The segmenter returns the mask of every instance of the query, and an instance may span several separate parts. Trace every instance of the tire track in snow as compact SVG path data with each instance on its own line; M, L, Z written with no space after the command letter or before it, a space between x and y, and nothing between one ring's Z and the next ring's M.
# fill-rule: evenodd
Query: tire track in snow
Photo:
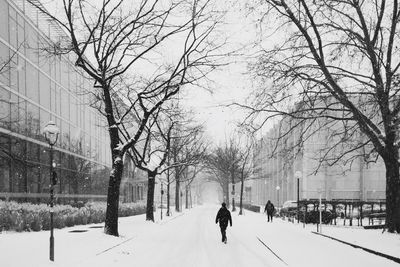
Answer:
M123 242L117 244L102 251L96 254L96 256L98 256L106 252L119 246L123 244L128 242L134 238L135 237L132 237L128 239L123 241Z
M254 266L279 266L283 265L281 260L275 257L271 257L269 253L265 253L264 245L258 243L254 238L254 236L257 236L259 231L255 228L248 228L247 225L248 221L244 217L240 216L234 216L233 220L237 222L234 223L239 227L232 227L232 233L231 231L232 238L234 238L233 242L240 246L240 251L246 250L248 252L249 256L253 258L257 262L253 262ZM246 229L246 233L242 232L243 227L247 228ZM253 266L247 264L243 266ZM228 246L229 244L229 236L228 238ZM261 263L262 265L257 264Z
M261 262L264 262L264 258L260 257L261 256L254 251L255 250L250 249L248 245L242 241L242 239L236 236L234 232L232 232L231 235L233 240L230 241L231 243L240 245L242 248L246 250ZM229 246L229 241L228 244Z
M257 236L256 236L260 243L264 245L268 250L282 262L286 265L288 266L288 264L280 257L267 245Z
M128 242L134 238L135 237L132 237L128 239L123 241L123 242L117 244L102 251L95 254L95 256L98 256L119 246L123 244ZM183 211L182 213L162 222L158 223L161 225L164 225L171 221L184 215L185 214Z
M128 242L134 238L135 237L132 237L128 239L123 241L123 242L117 244L102 251L95 254L97 255L94 256L98 256L119 246L127 242ZM175 216L169 219L159 223L160 225L164 225L169 222L184 215L186 213L182 213L180 214Z

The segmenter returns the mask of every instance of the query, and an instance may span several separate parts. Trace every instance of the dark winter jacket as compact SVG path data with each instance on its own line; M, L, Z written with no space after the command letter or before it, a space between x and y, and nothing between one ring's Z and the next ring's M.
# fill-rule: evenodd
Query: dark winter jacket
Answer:
M267 204L266 204L264 212L266 211L268 213L273 213L275 211L275 207L274 206L271 202L267 202Z
M227 227L229 221L231 227L232 225L232 220L230 211L225 207L221 207L217 214L215 222L218 223L219 221L220 227Z

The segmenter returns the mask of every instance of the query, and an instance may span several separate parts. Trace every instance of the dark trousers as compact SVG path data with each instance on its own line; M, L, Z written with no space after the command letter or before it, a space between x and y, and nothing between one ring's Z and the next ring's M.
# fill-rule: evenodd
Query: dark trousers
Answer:
M271 212L267 212L267 216L268 222L271 221L272 222L273 217L273 213Z
M220 223L220 227L222 238L222 242L226 241L227 240L226 235L226 231L227 225L221 225Z

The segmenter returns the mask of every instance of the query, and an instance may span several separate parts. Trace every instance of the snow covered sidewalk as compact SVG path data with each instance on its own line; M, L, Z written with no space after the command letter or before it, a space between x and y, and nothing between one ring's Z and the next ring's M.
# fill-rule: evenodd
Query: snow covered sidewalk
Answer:
M395 262L364 251L325 237L314 234L316 230L316 225L306 225L305 229L302 224L293 223L279 219L275 219L273 223L266 223L257 227L253 226L253 230L262 233L260 237L286 262L288 266L322 266L326 267L331 266L399 266ZM367 230L359 228L346 228L324 225L322 229L323 234L345 241L372 249L379 247L381 252L387 254L397 257L399 256L400 242L400 235L386 233L382 234L382 230ZM247 214L254 217L258 214Z
M330 236L340 240L376 251L382 253L395 257L400 258L400 235L388 233L386 230L384 233L382 229L373 229L367 230L361 227L350 226L346 227L340 226L323 226L322 234ZM312 231L316 231L315 229Z
M316 225L308 225L303 229L303 225L275 219L273 223L267 223L265 215L248 211L242 216L238 216L237 212L232 213L233 226L227 229L228 244L222 244L219 229L214 220L219 206L201 206L186 211L182 214L175 213L173 218L167 217L160 223L160 213L155 214L157 223L146 222L144 215L119 219L120 238L104 235L102 225L82 225L55 231L55 263L49 262L49 232L23 233L0 233L1 266L9 267L36 266L40 267L53 266L85 267L116 266L163 266L167 267L192 266L204 267L213 266L247 266L251 267L266 266L305 266L344 267L349 266L380 267L399 266L394 262L313 233L316 229ZM366 230L355 227L349 228L326 226L321 230L327 235L373 249L379 249L384 253L400 257L400 236L387 233L382 234L382 230Z
M322 234L339 240L372 250L395 257L400 259L400 235L396 234L392 234L382 230L383 229L371 229L367 230L360 226L327 225L323 225ZM304 230L312 232L317 232L317 225L313 224L309 224L305 226ZM287 221L279 220L281 223L292 224L298 227L303 228L303 223L296 224L298 222L292 223Z
M164 217L164 221L160 222L160 214L156 212L156 223L148 222L145 221L145 215L141 215L128 217L119 218L119 237L108 236L103 233L104 223L98 224L83 225L54 230L55 244L55 262L49 262L49 241L50 231L34 232L25 232L21 233L13 232L6 232L0 233L0 266L9 267L25 267L68 266L75 266L80 263L96 257L132 240L140 234L152 231L152 229L157 227L184 214L175 213L172 217Z

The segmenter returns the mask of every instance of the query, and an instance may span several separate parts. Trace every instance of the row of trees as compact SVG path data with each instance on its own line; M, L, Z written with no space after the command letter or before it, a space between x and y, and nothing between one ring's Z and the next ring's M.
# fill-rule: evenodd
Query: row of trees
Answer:
M221 55L218 49L223 42L216 42L214 32L220 21L222 14L215 10L210 0L180 1L171 1L147 0L136 2L121 0L88 1L84 0L64 0L61 8L49 11L37 2L28 0L33 5L62 28L66 35L60 38L49 51L57 55L66 54L74 54L75 64L93 83L93 88L89 93L94 96L93 106L105 117L110 138L110 148L112 155L112 169L109 180L105 229L105 234L118 235L118 207L124 155L128 154L137 167L147 172L148 178L148 207L146 219L153 220L153 206L155 177L164 171L170 149L174 139L173 132L178 123L170 117L172 111L165 107L182 88L197 86L206 75L218 65L217 60ZM167 45L173 45L174 49L170 49Z
M207 155L207 159L205 165L209 174L209 181L215 181L222 188L223 198L227 205L232 205L232 211L236 211L235 197L236 191L235 187L236 183L240 182L240 189L239 193L240 199L239 208L240 206L239 215L241 215L243 211L243 203L244 181L247 179L251 178L252 170L252 149L254 142L246 135L232 137L223 144L216 147L211 153ZM229 199L229 193L231 189L232 201L231 203ZM232 188L228 188L230 184Z

